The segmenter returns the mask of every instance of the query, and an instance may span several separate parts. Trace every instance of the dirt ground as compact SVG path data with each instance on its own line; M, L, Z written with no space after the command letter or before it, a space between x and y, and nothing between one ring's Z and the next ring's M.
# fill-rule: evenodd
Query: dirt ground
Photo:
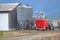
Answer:
M50 30L46 31L42 31L30 30L21 30L19 31L14 31L4 32L4 36L6 36L2 39L5 40L60 40L60 29L59 31L57 30L52 30L48 31Z

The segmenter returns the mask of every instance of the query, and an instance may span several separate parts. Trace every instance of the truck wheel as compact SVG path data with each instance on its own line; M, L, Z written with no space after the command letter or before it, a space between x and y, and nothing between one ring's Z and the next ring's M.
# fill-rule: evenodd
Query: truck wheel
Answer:
M39 29L36 30L39 31Z
M50 30L51 30L50 26L49 29Z
M41 29L44 31L45 31L45 29Z
M54 28L51 29L54 30Z

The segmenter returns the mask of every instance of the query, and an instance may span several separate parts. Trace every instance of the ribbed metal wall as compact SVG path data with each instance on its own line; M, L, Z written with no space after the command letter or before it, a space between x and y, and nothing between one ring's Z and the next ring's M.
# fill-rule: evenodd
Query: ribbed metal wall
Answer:
M17 9L17 24L19 29L24 29L25 25L27 20L31 20L33 16L33 9L29 6L24 6L26 5L22 6L19 6Z

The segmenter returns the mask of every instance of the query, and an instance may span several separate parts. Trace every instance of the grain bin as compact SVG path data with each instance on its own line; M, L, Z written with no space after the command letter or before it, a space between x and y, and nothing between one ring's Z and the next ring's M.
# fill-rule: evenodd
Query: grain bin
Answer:
M24 29L24 28L26 24L27 20L31 20L33 16L33 11L32 7L31 7L27 5L20 5L17 9L17 23L18 29Z

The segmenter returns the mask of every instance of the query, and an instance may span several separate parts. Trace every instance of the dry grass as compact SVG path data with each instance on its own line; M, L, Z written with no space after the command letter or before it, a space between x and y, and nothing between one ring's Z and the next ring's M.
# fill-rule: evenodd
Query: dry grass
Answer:
M4 37L3 36L3 32L1 30L0 32L0 38Z
M4 36L4 37L8 37L19 36L31 35L34 33L35 35L36 32L35 31L31 31L25 30L26 31L23 30L21 31L13 31L3 32Z

